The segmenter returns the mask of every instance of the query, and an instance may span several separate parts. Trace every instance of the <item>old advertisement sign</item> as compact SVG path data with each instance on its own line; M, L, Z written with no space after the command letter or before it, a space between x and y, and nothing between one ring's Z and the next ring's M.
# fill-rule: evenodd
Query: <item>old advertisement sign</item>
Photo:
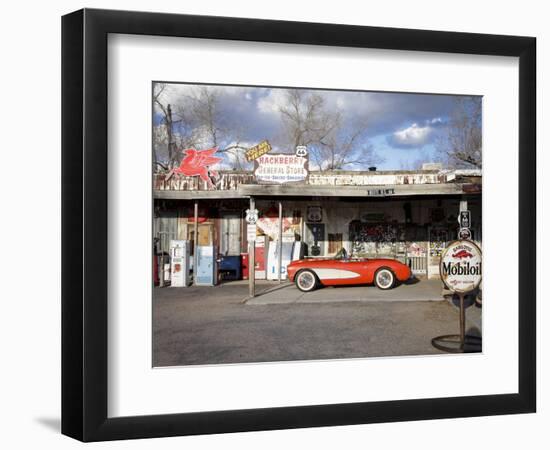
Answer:
M448 245L441 256L440 269L440 276L445 285L452 291L459 293L464 293L472 291L478 287L481 281L482 275L482 256L481 249L471 241L462 240L455 241Z
M306 181L308 174L308 161L307 157L302 157L289 154L268 154L262 156L255 160L255 165L254 174L257 182L262 183L279 184Z
M251 147L245 152L245 156L248 161L252 161L267 153L271 151L272 148L270 144L266 139L255 146Z

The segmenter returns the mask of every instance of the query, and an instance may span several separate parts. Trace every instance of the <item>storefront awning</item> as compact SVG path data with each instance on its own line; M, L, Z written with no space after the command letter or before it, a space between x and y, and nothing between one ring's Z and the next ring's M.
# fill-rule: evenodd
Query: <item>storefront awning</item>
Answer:
M475 194L481 194L481 185L454 183L442 183L440 184L412 184L390 185L347 186L339 185L301 185L297 184L273 185L260 185L256 184L240 185L234 190L187 191L181 190L154 190L154 199L232 199L254 197L344 197L367 198L379 198L417 196L425 196Z

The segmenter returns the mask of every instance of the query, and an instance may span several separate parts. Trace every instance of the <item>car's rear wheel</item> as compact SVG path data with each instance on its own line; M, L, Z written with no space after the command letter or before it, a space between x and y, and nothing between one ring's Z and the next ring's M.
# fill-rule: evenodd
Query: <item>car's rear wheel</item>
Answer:
M316 275L313 271L305 269L301 271L296 275L295 282L296 286L300 291L305 292L309 292L314 290L318 285L318 280Z
M380 268L375 274L374 281L375 285L380 289L385 290L391 289L395 284L396 279L394 273L390 269L386 268Z

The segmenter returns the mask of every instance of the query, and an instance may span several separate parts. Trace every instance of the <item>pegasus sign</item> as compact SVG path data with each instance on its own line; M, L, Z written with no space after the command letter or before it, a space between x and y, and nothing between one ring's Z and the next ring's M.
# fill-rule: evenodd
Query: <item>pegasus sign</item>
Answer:
M218 150L217 146L213 148L204 150L189 149L183 150L184 155L179 167L173 169L172 173L179 174L186 176L198 176L207 183L209 187L214 187L211 176L217 177L219 173L210 167L223 159L214 155Z

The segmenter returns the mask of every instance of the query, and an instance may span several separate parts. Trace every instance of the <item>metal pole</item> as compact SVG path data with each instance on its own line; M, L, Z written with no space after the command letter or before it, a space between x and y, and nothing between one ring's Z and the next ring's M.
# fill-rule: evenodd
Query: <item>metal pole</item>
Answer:
M282 203L283 202L279 201L279 220L278 241L278 282L281 283L282 258L282 234L283 230L282 223Z
M468 203L464 196L462 197L459 204L459 218L460 216L460 212L469 210L468 209ZM459 224L459 229L462 228L462 224ZM459 238L460 240L460 236L456 236Z
M248 241L249 267L249 297L255 297L255 241ZM250 203L249 207L250 211L254 211L255 207L255 201L253 197L250 197Z
M198 200L195 200L194 207L194 231L193 254L193 281L196 285L197 277L197 268L198 260L197 256L198 238Z
M159 241L160 254L159 261L158 265L159 265L158 271L159 273L159 287L164 287L164 257L162 241L163 241L162 235L162 231L157 234L160 236Z
M460 293L459 295L460 301L460 348L464 350L465 338L465 316L464 297L464 293Z

